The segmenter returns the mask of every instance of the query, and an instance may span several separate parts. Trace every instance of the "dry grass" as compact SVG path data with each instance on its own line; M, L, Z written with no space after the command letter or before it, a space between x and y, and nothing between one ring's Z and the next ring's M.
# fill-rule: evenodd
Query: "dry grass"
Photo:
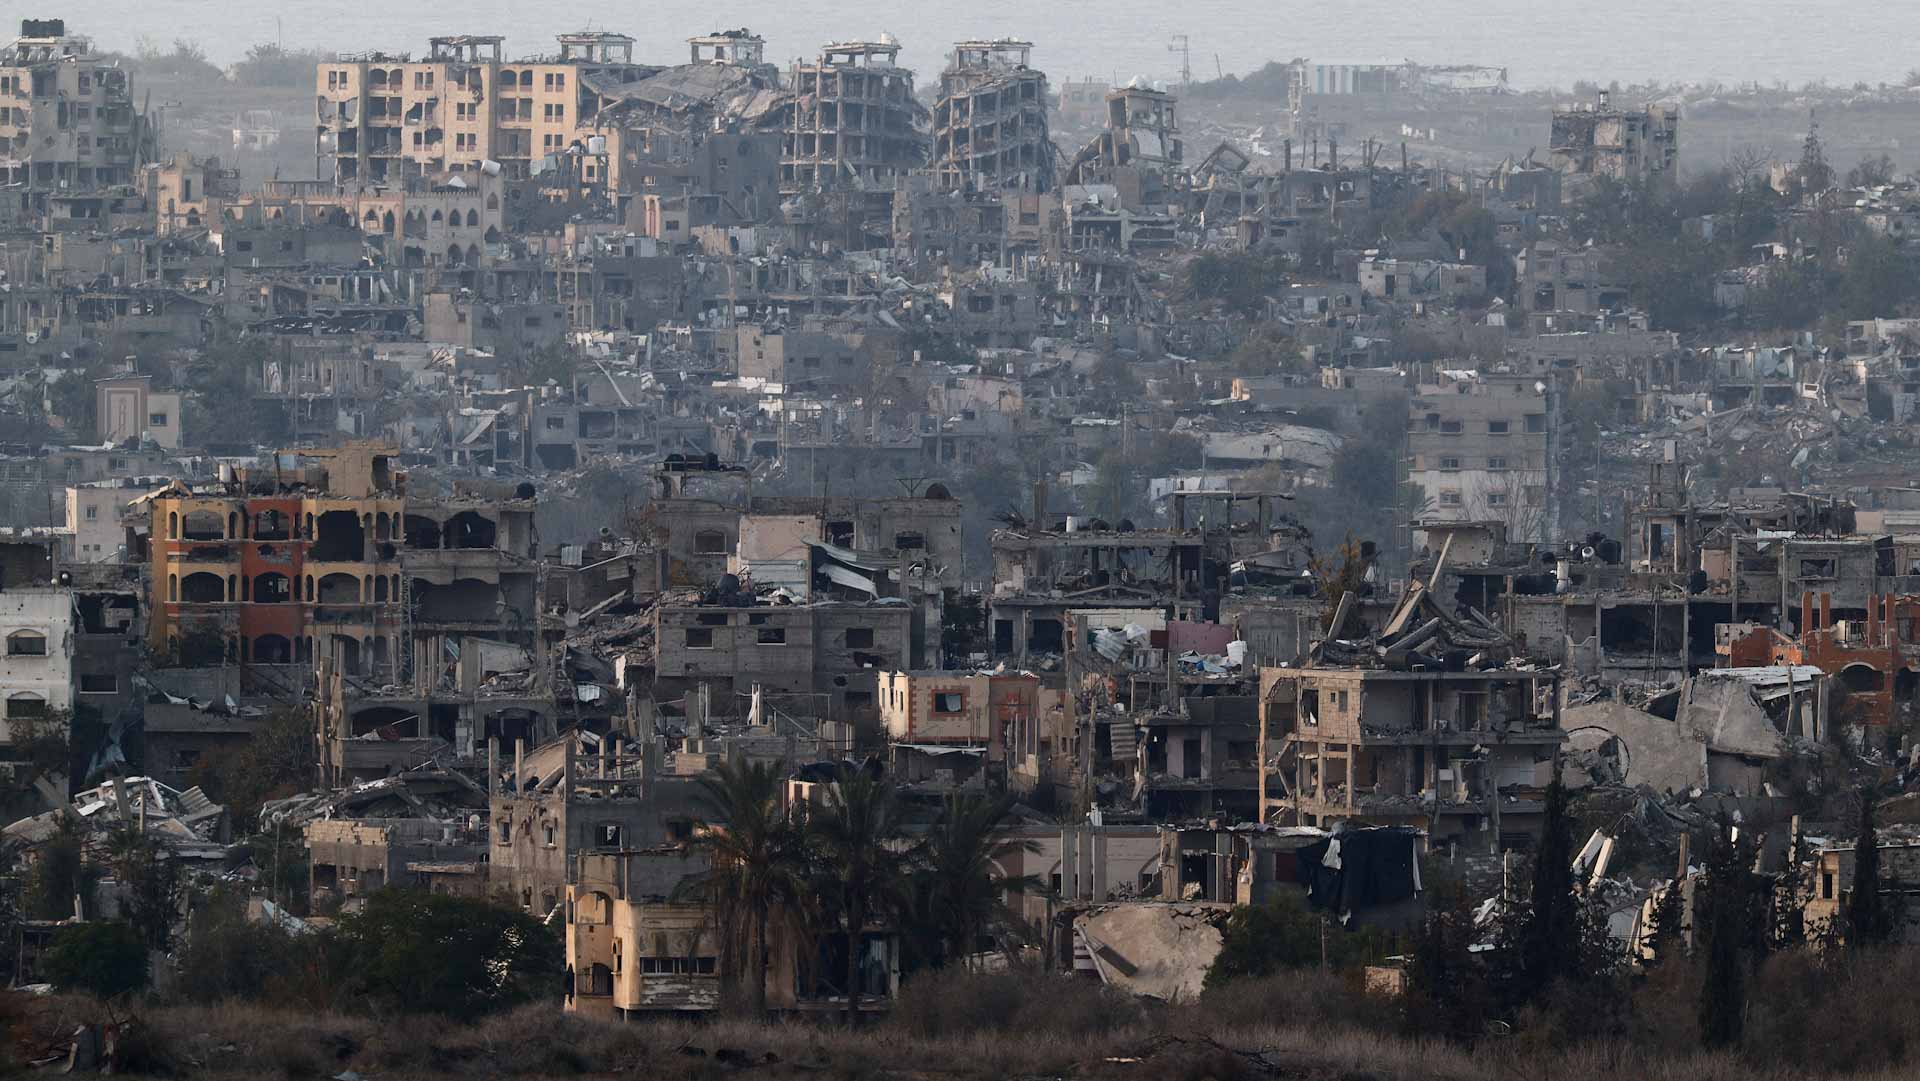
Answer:
M323 1080L349 1068L377 1081L478 1077L537 1078L611 1076L709 1081L735 1077L757 1081L964 1081L1070 1077L1077 1081L1445 1081L1617 1077L1664 1081L1802 1081L1823 1076L1865 1081L1920 1078L1920 1067L1906 1065L1906 1029L1920 1026L1894 989L1911 997L1917 963L1904 959L1834 965L1816 972L1774 964L1759 977L1748 1045L1740 1056L1703 1054L1674 1042L1691 1038L1684 1023L1600 1042L1542 1039L1529 1032L1468 1048L1389 1035L1390 1016L1340 978L1308 973L1242 985L1197 1004L1152 1008L1109 997L1095 985L1037 974L933 980L904 998L894 1019L850 1033L830 1022L758 1023L744 1020L600 1022L561 1013L557 1006L529 1006L470 1025L440 1019L305 1013L250 1004L144 1007L136 1076ZM78 1021L104 1019L103 1007L83 999L10 997L5 1003L18 1062L62 1040Z

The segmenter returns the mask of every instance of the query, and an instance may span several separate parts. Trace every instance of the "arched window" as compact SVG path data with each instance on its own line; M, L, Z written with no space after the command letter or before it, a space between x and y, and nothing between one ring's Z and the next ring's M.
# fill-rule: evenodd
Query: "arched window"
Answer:
M10 633L7 638L7 656L23 656L30 657L47 655L47 636L39 631L24 629Z
M29 692L17 692L8 696L6 703L6 715L9 720L37 719L47 716L47 702L42 696Z
M479 224L479 216L476 210L469 209L466 214L466 225L470 227L477 227Z

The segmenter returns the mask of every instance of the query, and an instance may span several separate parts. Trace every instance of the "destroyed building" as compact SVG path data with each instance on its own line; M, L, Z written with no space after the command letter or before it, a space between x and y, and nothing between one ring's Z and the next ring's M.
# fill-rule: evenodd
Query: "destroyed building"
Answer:
M788 75L787 90L792 96L781 162L781 190L791 192L848 185L890 190L895 176L924 165L930 141L925 128L930 115L915 97L913 72L898 65L899 43L885 34L879 40L842 42L825 45L816 60L795 62Z
M1375 634L1345 639L1355 606L1347 595L1329 618L1327 636L1317 644L1302 667L1263 668L1260 673L1259 800L1263 821L1321 826L1341 821L1423 826L1435 843L1484 844L1492 851L1527 846L1540 829L1544 789L1550 784L1565 734L1560 724L1562 674L1559 668L1528 660L1498 625L1471 607L1455 618L1417 582Z
M114 59L95 51L90 38L68 32L64 19L21 19L20 36L0 50L0 93L12 103L0 113L0 143L4 143L4 155L0 157L0 182L44 193L91 191L132 185L136 169L154 156L154 139L145 117L136 109L130 72Z
M487 161L516 179L532 176L534 163L586 143L604 98L590 86L591 80L632 81L651 70L632 63L633 38L601 31L560 35L558 55L517 61L507 59L501 36L463 35L432 38L425 60L376 52L321 63L317 73L317 174L340 181L395 185L449 169L480 171ZM605 183L604 175L584 177Z
M563 902L584 861L598 854L649 850L688 841L700 814L693 780L664 774L658 743L615 745L617 736L575 732L528 752L522 743L513 744L511 760L501 758L497 745L489 750L491 845L485 868L489 892L543 918ZM680 854L683 875L695 875L702 866L689 852Z
M1677 176L1679 154L1678 137L1680 118L1678 108L1651 103L1636 111L1613 107L1609 91L1601 90L1595 103L1554 109L1550 136L1553 165L1568 177L1605 178L1622 182L1671 183Z
M943 71L932 115L933 141L931 168L944 190L986 190L1005 187L1044 193L1053 187L1057 169L1056 152L1048 133L1049 97L1044 73L1031 67L1032 42L1011 39L965 41L955 44L948 67Z

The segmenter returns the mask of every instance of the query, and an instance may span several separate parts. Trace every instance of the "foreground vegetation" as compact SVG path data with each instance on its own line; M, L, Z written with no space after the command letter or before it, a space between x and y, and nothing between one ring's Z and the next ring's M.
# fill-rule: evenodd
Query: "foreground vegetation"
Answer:
M1907 1067L1907 1048L1920 1045L1920 950L1896 949L1864 956L1774 958L1758 972L1746 1037L1737 1047L1702 1052L1686 972L1647 981L1635 990L1633 1016L1622 1029L1548 996L1537 1024L1509 1036L1487 1036L1467 1043L1410 1037L1394 1001L1363 995L1354 976L1308 971L1231 985L1190 1004L1149 1004L1121 998L1093 982L1037 973L928 973L906 988L891 1019L855 1032L828 1023L761 1023L748 1020L603 1022L562 1014L557 1004L528 1004L472 1024L422 1014L313 1012L244 1004L134 1007L126 1047L125 1071L140 1076L236 1078L325 1078L349 1069L378 1080L461 1076L548 1077L615 1074L634 1077L1000 1078L1051 1077L1238 1081L1266 1077L1385 1080L1615 1076L1683 1081L1920 1077L1920 1066ZM3 1002L13 1065L65 1043L76 1024L101 1021L107 1011L95 999L61 996L35 999L8 992ZM1833 1003L1873 1004L1833 1025Z

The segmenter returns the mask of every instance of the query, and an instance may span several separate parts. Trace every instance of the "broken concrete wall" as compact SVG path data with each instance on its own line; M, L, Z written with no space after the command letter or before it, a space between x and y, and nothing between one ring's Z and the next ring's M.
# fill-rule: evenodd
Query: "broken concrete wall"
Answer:
M1075 920L1075 931L1082 936L1103 981L1115 988L1164 1001L1193 1001L1199 997L1206 972L1221 949L1222 937L1218 924L1228 909L1223 905L1168 904L1145 902L1097 909Z

